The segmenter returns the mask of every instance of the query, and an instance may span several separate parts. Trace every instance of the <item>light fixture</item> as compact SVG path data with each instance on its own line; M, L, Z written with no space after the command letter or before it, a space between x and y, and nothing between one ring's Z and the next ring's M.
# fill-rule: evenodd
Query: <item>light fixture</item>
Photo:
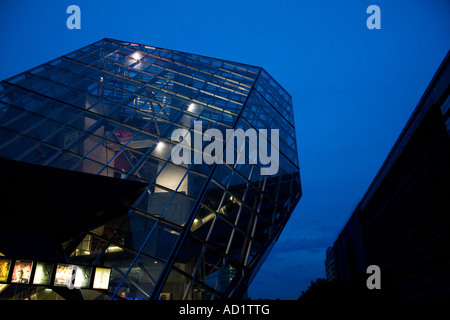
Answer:
M136 52L132 54L131 57L135 60L139 60L143 57L142 54L138 53L140 52Z
M187 111L193 112L195 108L195 104L194 103L190 103L188 107Z
M156 150L161 151L164 147L164 143L160 141L156 143Z

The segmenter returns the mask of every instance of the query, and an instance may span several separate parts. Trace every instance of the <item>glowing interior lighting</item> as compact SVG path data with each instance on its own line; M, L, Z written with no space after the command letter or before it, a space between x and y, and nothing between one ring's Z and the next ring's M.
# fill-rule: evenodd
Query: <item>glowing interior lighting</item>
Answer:
M156 150L161 151L164 147L164 143L162 142L157 142L156 146Z
M123 249L117 246L111 246L105 251L109 253L117 252L121 252L122 250Z
M138 52L136 52L132 54L131 57L136 60L140 60L143 56Z
M187 111L193 112L195 108L195 104L194 103L190 103L188 107Z

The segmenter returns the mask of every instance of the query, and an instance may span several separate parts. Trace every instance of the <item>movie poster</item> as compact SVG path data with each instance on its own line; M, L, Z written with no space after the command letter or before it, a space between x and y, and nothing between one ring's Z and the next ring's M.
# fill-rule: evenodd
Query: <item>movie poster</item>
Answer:
M6 282L8 279L9 272L11 263L11 261L10 259L0 258L0 282Z
M33 284L42 285L50 285L51 281L52 274L54 266L54 264L53 263L43 262L37 262L36 267L35 276L34 274Z
M11 281L13 283L17 283L28 284L30 281L32 267L33 265L33 261L27 260L17 260L15 263Z
M70 284L71 278L72 280L73 265L65 264L57 264L57 266L54 283L55 286L69 286Z
M91 267L83 266L77 266L74 287L83 289L85 288L89 288L91 279L92 269Z
M109 282L110 278L111 270L110 268L97 267L95 271L94 281L93 285L93 289L98 289L107 290L109 286Z

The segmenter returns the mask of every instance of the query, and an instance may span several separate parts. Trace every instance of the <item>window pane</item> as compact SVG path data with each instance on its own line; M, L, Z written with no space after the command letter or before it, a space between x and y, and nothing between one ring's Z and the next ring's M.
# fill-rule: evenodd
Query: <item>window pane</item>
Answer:
M143 215L136 211L134 211L128 216L126 220L122 226L118 231L116 236L114 237L114 241L123 242L123 245L127 247L136 251L140 250L150 232L152 231L156 221L147 216Z
M119 297L127 299L129 298L138 300L141 299L148 299L164 266L164 263L153 258L140 255L129 272L121 288L118 293Z
M20 136L15 139L11 140L8 144L0 148L0 156L2 156L9 159L14 159L22 154L38 142L38 141L24 136Z
M170 221L177 224L181 226L184 225L191 212L193 205L194 207L195 200L178 193L175 193L172 199L166 208L162 216L166 220Z
M72 153L65 151L63 151L59 154L47 164L48 166L60 168L65 169L69 169L73 167L80 159L80 157Z
M147 255L157 258L161 260L167 260L173 249L180 233L181 229L170 226L166 224L161 221L159 221L156 226L153 230L150 237L147 242L142 252Z
M219 204L221 203L224 192L224 190L212 181L208 185L207 189L203 202L216 212L219 208Z
M174 269L172 269L161 292L161 297L166 300L182 300L186 291L188 288L190 281L190 279L178 272Z
M206 206L202 204L197 212L193 223L190 229L190 231L194 233L194 234L202 239L206 239L207 236L213 223L215 216L216 218L216 213L210 209Z
M42 164L46 161L58 151L59 150L55 148L44 144L40 144L32 150L30 151L19 159L18 160L25 162L37 164Z
M188 235L183 242L183 244L178 253L174 265L180 270L192 276L203 251L203 243L192 237L193 236Z

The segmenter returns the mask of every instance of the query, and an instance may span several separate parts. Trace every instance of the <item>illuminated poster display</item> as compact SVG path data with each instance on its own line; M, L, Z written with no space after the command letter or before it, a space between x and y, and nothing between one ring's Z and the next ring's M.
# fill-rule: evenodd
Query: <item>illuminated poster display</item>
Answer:
M34 278L33 280L33 284L42 285L50 285L53 269L54 264L53 263L41 262L37 262L36 267Z
M85 288L89 288L91 279L92 269L91 267L83 266L76 266L76 271L74 287L83 289Z
M31 272L33 264L33 261L25 260L17 260L15 263L12 276L11 283L18 283L27 284L30 282Z
M93 286L93 289L98 289L107 290L109 286L109 282L110 278L111 270L110 268L97 267L95 271Z
M0 258L0 282L6 282L8 278L11 262L11 260L10 259Z
M55 286L67 286L67 288L70 284L71 278L72 280L73 265L65 264L57 264L57 266L54 283Z

